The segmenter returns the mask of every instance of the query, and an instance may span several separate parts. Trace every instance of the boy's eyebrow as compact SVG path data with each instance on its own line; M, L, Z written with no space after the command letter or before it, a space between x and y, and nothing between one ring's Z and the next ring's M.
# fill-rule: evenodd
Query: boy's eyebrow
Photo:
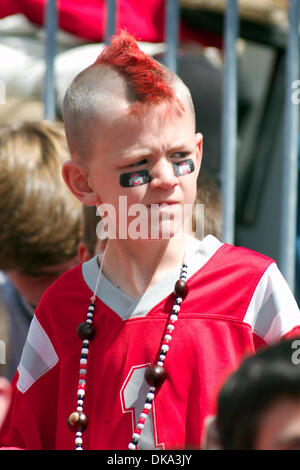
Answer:
M122 164L130 163L131 162L142 159L145 159L156 153L155 148L151 148L153 149L147 148L149 149L137 149L132 151L129 151L127 155L125 153L122 159ZM185 151L190 152L194 149L190 143L191 142L179 142L172 145L167 149L168 153L172 153L185 150Z
M123 154L122 157L122 161L119 162L121 167L128 165L142 159L146 159L153 155L153 151L150 150L152 149L136 149Z

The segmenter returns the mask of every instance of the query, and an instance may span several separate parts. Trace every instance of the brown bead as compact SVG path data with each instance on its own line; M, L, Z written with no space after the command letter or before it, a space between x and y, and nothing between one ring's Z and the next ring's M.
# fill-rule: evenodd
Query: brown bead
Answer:
M87 322L84 322L80 324L77 329L77 334L80 339L85 340L90 340L94 337L95 331L95 329L92 324L91 324Z
M177 297L181 297L183 299L185 298L187 294L189 289L185 281L184 281L180 279L176 282L174 289L174 293Z
M88 420L85 414L82 412L75 411L70 414L68 418L67 423L71 431L74 432L81 431L81 432L85 430L88 424Z
M167 376L166 372L164 368L158 365L154 365L149 367L148 367L145 372L145 379L149 386L151 386L155 387L162 384L165 380Z

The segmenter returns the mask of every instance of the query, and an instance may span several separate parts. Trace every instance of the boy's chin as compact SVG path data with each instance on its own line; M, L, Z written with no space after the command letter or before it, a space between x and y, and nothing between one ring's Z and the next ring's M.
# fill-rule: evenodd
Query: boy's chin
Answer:
M162 223L155 227L151 227L151 229L146 240L152 241L159 240L170 240L175 238L178 239L183 238L183 228L181 225L176 227L172 222L164 222L166 223Z

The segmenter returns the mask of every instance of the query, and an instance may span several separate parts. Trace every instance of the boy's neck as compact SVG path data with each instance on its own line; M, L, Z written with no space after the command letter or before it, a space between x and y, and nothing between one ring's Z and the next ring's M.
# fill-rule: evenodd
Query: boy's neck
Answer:
M165 240L110 240L107 248L103 267L103 271L105 275L110 281L133 299L137 299L148 289L159 281L171 270L183 262L186 247L192 238L186 234L181 237Z

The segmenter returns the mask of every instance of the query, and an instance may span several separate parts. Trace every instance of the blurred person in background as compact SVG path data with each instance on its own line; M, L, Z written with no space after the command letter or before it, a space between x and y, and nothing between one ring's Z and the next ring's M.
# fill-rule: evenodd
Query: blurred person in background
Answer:
M246 358L238 368L226 381L222 387L218 397L217 416L208 418L206 425L206 438L203 448L207 450L219 449L230 450L300 450L300 339L290 339L262 349L254 355Z
M79 243L78 248L78 260L82 263L90 259L98 254L103 252L106 244L107 239L102 240L98 238L97 231L97 226L101 219L97 212L96 206L83 206L83 234L82 239Z
M0 429L4 420L10 404L11 390L10 382L6 378L2 377L0 377Z
M11 379L18 365L33 313L43 293L55 279L78 262L77 247L82 235L82 205L65 186L61 174L61 167L69 156L62 124L44 121L32 122L28 121L11 124L0 129L0 267L0 297L4 307L1 311L0 323L6 324L8 330L6 347L7 353L6 365L1 365L0 375L4 375Z
M198 178L197 185L197 193L196 195L195 204L200 204L204 205L204 209L203 228L201 228L201 222L196 220L197 212L194 212L193 217L193 231L197 234L197 224L200 224L201 235L204 237L211 234L219 240L222 240L222 214L221 193L216 180L212 172L206 168L201 168Z

